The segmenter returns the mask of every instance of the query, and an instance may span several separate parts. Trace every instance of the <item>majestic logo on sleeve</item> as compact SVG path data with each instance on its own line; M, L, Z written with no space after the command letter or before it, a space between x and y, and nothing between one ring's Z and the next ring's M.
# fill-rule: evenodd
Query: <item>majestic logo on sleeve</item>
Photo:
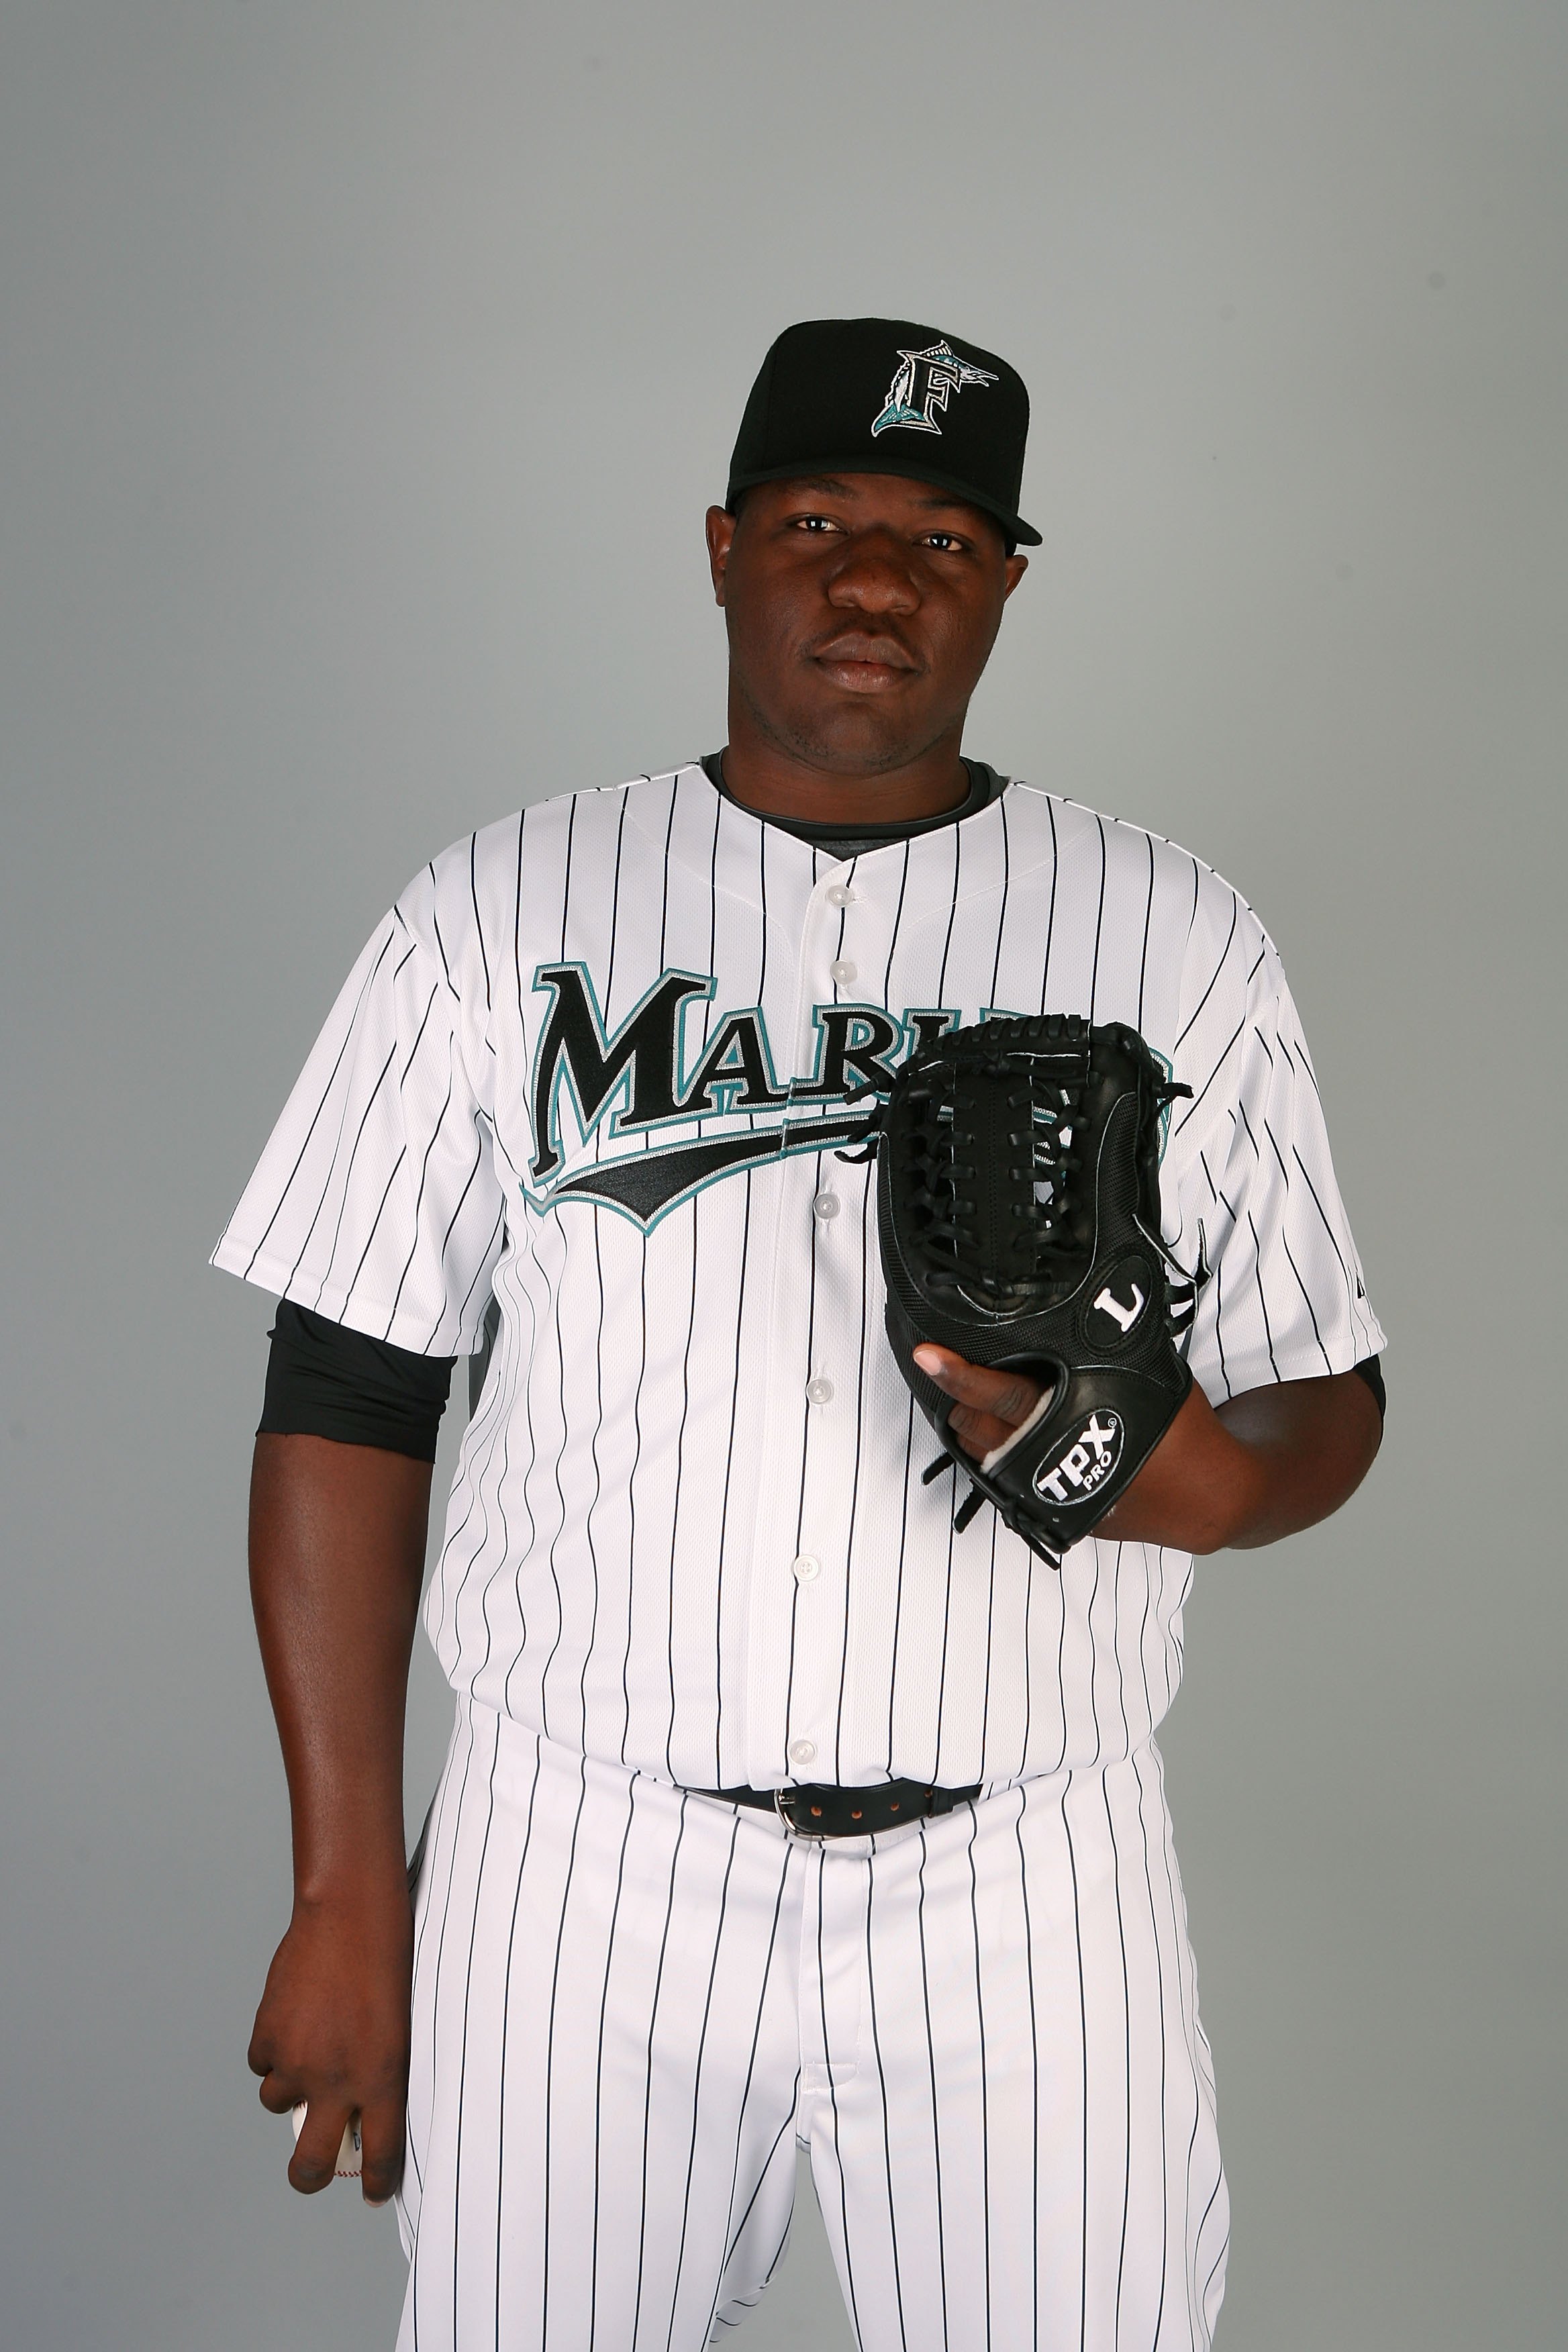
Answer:
M733 1012L705 1026L692 1017L717 992L714 977L667 970L613 1034L607 1030L589 974L579 961L537 968L533 986L551 994L534 1064L531 1104L535 1148L523 1189L538 1209L577 1197L605 1203L648 1228L679 1201L725 1175L803 1152L833 1149L858 1139L864 1132L869 1097L889 1091L898 1063L960 1023L957 1010L910 1010L897 1020L880 1006L837 1003L816 1007L816 1067L809 1077L780 1080L760 1006Z
M870 426L873 437L893 427L941 434L935 412L946 410L950 395L970 385L983 385L998 381L997 375L957 356L944 339L921 351L899 351L900 365L895 373L883 408Z

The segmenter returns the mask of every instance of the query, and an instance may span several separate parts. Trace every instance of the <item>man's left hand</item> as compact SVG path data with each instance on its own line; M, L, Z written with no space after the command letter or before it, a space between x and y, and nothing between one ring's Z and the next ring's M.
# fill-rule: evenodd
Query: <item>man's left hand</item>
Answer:
M1195 1383L1160 1443L1121 1498L1091 1531L1105 1540L1142 1540L1197 1553L1266 1544L1327 1517L1349 1497L1368 1470L1381 1443L1382 1419L1371 1391L1353 1372L1251 1390L1215 1409ZM977 1459L1004 1442L1030 1415L1042 1392L1038 1384L1019 1371L976 1367L953 1352L927 1343L915 1349L915 1361L956 1404L949 1423L963 1448Z

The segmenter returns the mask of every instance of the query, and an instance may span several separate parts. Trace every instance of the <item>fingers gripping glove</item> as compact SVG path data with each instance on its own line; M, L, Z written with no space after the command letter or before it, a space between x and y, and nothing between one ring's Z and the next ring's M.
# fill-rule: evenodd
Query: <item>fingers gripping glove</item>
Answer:
M1184 1355L1205 1265L1186 1277L1162 1243L1159 1188L1160 1127L1167 1104L1192 1090L1170 1081L1136 1030L1066 1015L997 1019L951 1033L902 1066L875 1122L880 1247L888 1293L887 1330L902 1373L946 1451L926 1472L928 1481L952 1463L972 1484L954 1522L963 1528L988 1498L1006 1523L1052 1566L1110 1510L1164 1433L1192 1384ZM1039 1405L1007 1442L977 1463L950 1432L952 1402L912 1361L915 1346L932 1341L984 1367L1019 1369L1044 1387Z

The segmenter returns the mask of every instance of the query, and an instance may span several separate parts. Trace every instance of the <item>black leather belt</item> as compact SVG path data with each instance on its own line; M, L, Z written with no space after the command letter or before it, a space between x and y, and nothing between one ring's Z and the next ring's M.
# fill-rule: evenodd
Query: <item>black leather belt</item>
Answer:
M818 1784L801 1784L763 1791L748 1787L693 1791L723 1801L775 1812L793 1832L810 1839L870 1835L914 1821L943 1815L978 1796L982 1783L961 1789L941 1788L901 1780L857 1788Z

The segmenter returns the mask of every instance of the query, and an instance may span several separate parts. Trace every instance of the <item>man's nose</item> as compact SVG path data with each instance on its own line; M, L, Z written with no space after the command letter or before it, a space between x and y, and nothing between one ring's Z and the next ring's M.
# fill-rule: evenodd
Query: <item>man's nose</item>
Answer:
M911 613L919 608L921 597L910 566L900 551L889 545L871 542L851 549L827 583L828 601L837 607L869 614L892 614Z

